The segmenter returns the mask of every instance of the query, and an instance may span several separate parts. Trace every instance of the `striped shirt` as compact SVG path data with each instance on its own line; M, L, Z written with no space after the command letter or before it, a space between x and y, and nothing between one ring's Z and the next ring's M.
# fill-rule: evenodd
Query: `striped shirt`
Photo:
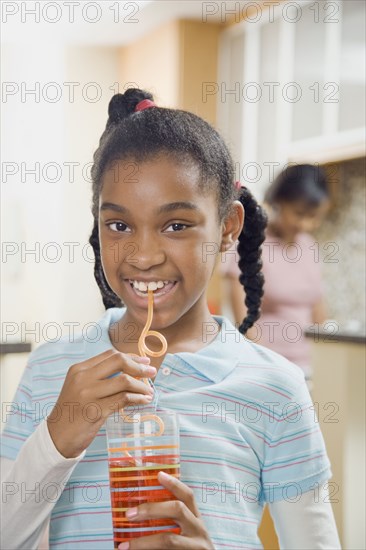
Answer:
M167 353L154 381L160 407L178 412L180 432L181 481L191 487L207 530L216 549L253 549L262 548L257 532L265 503L281 500L296 501L303 492L314 490L331 477L330 465L316 415L301 369L278 354L244 338L226 317L214 316L220 328L215 324L204 326L202 337L203 347L196 352ZM68 368L113 347L109 335L109 327L121 318L125 310L121 308L110 308L85 336L79 335L72 341L65 337L56 342L43 344L32 352L17 391L2 437L2 456L15 460L23 443L50 412L60 393ZM50 548L79 549L114 549L109 484L106 434L104 426L97 435L57 496L50 523ZM214 330L218 333L209 344L205 344Z

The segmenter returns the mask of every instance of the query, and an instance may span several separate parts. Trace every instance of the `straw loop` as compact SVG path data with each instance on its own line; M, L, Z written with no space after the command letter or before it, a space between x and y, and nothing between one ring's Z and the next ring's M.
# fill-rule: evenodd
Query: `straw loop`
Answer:
M138 342L138 348L141 356L149 355L153 357L159 357L165 354L167 350L167 342L164 336L158 332L149 330L152 323L153 313L153 291L148 290L148 315L146 323L143 329ZM158 433L151 434L154 436L161 436L164 432L165 427L163 421L159 416L152 414L148 414L140 416L139 423L149 420L155 421L159 427ZM145 342L146 338L150 336L158 338L162 344L162 347L160 351L153 351L149 349ZM135 422L129 415L124 415L122 410L119 414L125 422ZM141 379L148 385L152 386L150 379L146 378ZM133 458L131 454L126 450L122 450L128 457ZM141 465L139 460L134 459L136 465ZM126 437L134 437L133 433L126 435ZM130 353L131 356L136 356L138 354ZM126 441L122 446L127 447Z

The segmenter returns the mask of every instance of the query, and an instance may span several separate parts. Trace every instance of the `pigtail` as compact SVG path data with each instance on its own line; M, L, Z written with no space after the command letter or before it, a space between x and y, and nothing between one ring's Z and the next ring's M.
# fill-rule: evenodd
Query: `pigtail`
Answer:
M239 268L241 272L239 279L244 288L245 294L245 304L247 308L247 315L239 327L239 332L245 334L250 327L257 321L260 316L260 311L261 299L263 295L264 279L262 271L262 262L261 257L262 251L261 246L265 238L265 230L267 223L267 215L247 188L242 188L239 200L243 205L245 212L244 226L239 238L239 243L237 249L239 256Z
M108 283L105 277L104 272L102 266L100 252L99 234L98 227L98 222L99 221L95 220L93 230L91 235L89 239L89 242L93 249L95 258L94 272L94 276L101 293L102 297L103 303L106 309L114 307L122 307L123 305L121 301L117 295L113 292Z

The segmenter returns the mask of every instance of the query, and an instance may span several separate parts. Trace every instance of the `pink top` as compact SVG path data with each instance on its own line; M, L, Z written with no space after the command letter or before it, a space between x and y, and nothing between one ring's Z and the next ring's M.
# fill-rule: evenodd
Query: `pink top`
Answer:
M310 345L303 333L304 329L313 324L312 319L312 309L315 304L320 301L324 293L319 262L318 245L310 235L303 233L297 235L295 243L286 244L277 237L268 233L262 247L263 273L265 278L264 295L262 300L261 317L256 323L257 333L254 337L255 341L277 352L304 369L305 373L310 375ZM221 273L239 277L238 256L234 246L230 251L222 254Z

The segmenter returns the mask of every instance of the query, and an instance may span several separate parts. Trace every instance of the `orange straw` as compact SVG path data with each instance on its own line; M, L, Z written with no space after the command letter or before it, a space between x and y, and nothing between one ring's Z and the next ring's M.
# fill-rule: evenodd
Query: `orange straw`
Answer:
M139 355L144 357L148 355L155 357L159 357L165 354L167 350L167 341L163 335L156 331L149 330L152 323L153 313L153 291L148 290L148 315L146 323L143 329L138 342ZM147 420L153 420L159 425L159 431L151 435L158 436L164 434L164 422L157 415L151 414L141 415L139 422L143 422ZM162 347L160 351L153 351L149 349L145 342L146 338L150 336L158 338L162 342ZM124 415L121 411L121 415L125 422L134 422L129 415ZM149 386L149 379L143 378L142 380ZM126 450L122 451L128 456L132 458L131 454ZM141 461L134 459L138 465L142 465ZM126 436L127 437L133 437L133 433ZM139 356L136 354L130 353L131 356ZM127 442L122 445L127 447Z
M148 315L146 323L143 329L138 342L138 347L140 356L144 356L149 355L153 357L159 357L165 354L167 350L167 341L163 335L156 331L149 330L152 323L153 313L153 291L148 290ZM158 338L162 342L162 347L160 351L153 351L149 349L144 340L149 336ZM143 379L145 383L149 384L148 379ZM134 353L129 355L135 355Z

